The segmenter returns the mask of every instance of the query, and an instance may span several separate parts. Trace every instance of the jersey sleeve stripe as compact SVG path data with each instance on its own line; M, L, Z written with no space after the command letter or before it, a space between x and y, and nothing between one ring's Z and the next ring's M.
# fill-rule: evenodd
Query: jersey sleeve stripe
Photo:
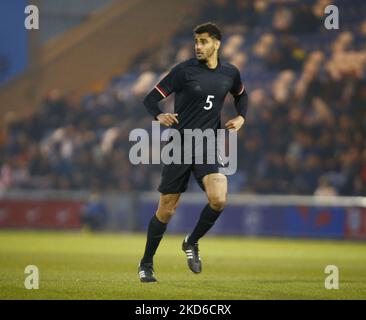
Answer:
M164 98L165 98L169 95L167 94L166 93L162 88L161 88L157 85L155 87Z
M244 86L242 83L242 87L239 93L235 94L235 96L237 96L241 95L244 91Z

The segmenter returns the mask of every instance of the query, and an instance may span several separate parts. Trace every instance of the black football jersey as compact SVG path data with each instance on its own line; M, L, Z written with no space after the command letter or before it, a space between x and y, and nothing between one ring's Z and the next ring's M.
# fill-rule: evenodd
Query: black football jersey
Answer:
M230 63L218 61L218 65L215 69L211 69L204 63L194 58L179 64L172 69L155 87L164 98L175 92L174 113L178 114L177 118L180 124L175 123L172 127L182 132L183 129L199 129L204 130L210 128L215 130L221 128L220 115L226 95L229 91L232 95L239 95L244 91L244 87L242 83L239 70Z

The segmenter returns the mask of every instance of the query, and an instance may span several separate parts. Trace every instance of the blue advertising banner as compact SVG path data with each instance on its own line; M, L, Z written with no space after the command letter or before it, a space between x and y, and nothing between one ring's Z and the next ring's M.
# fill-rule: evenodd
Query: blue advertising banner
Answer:
M226 235L269 236L288 237L338 238L345 238L346 211L344 207L313 207L291 206L247 205L228 205L209 234ZM168 226L168 233L189 233L195 225L203 208L204 204L189 204L182 202ZM147 202L143 202L140 207L139 212L139 224L142 230L146 230L148 224L152 216L156 210L157 203Z

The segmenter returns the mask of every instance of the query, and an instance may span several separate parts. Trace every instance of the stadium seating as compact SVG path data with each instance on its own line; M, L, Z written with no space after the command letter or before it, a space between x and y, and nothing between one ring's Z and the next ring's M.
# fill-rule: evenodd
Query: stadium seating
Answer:
M365 26L366 6L363 1L334 1L340 8L342 30L326 30L322 24L324 17L315 9L323 1L279 1L208 1L192 25L202 22L220 12L217 22L225 32L221 55L239 66L250 98L249 110L245 128L239 135L239 165L237 174L231 177L230 191L263 194L313 194L366 195L366 84L364 72L366 63ZM120 191L140 190L144 191L155 190L160 178L160 165L132 166L128 159L129 144L128 135L133 128L150 128L151 119L143 107L142 101L145 95L170 67L194 54L191 30L185 25L165 46L141 53L131 64L128 72L112 78L102 92L91 92L79 101L59 90L52 90L37 111L19 119L9 119L6 134L0 145L0 189L98 189ZM227 98L222 118L227 119L234 114L232 100ZM164 110L172 110L173 101L171 97L162 103ZM313 21L307 25L296 26L296 21ZM196 190L197 186L192 180L191 190Z

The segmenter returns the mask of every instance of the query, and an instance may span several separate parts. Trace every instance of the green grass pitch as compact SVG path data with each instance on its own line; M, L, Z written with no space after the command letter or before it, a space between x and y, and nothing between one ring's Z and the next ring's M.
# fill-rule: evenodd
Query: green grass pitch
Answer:
M0 299L153 299L216 299L366 299L366 244L359 242L281 239L266 238L218 237L208 236L201 240L200 244L203 272L197 276L188 270L184 254L181 250L182 236L167 235L163 240L155 258L155 270L159 283L151 284L140 284L137 275L137 265L145 243L145 234L95 234L79 232L50 232L0 231ZM38 290L27 290L24 286L26 265L35 265L39 268L40 278ZM325 265L336 265L339 269L339 290L327 290L324 286L325 279L328 275L324 273Z

